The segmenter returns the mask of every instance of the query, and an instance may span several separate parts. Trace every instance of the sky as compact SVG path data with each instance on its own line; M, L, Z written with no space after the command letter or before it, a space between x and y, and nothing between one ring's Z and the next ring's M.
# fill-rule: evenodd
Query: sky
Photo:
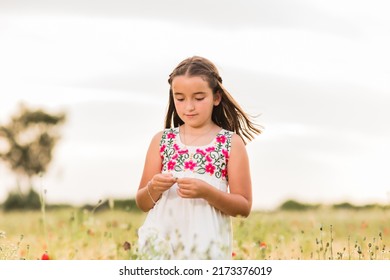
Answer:
M388 15L390 4L384 0L357 1L353 0L304 1L288 0L271 1L243 0L186 1L66 0L0 0L0 124L6 123L22 102L33 108L42 108L50 112L66 111L67 121L61 131L62 137L55 149L54 159L48 171L36 184L37 190L45 190L47 203L93 204L108 198L125 199L134 197L140 180L147 148L153 135L163 129L169 87L167 77L180 61L194 55L204 56L214 62L220 71L225 86L249 114L258 115L255 121L264 127L263 133L247 146L251 169L253 189L253 208L261 210L273 209L289 198L308 203L339 203L347 201L355 204L390 203L390 109L390 19ZM0 203L15 186L15 176L0 161Z

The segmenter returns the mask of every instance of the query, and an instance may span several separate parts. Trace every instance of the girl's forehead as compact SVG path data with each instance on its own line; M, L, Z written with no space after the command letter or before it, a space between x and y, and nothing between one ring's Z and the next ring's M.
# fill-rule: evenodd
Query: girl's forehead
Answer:
M194 83L195 82L202 82L207 83L207 79L203 76L199 75L178 75L180 76L175 76L172 81L172 83L177 82L190 82Z
M203 78L202 76L187 76L181 75L183 76L178 76L173 79L172 82L172 89L175 91L185 90L192 89L211 90L208 81Z

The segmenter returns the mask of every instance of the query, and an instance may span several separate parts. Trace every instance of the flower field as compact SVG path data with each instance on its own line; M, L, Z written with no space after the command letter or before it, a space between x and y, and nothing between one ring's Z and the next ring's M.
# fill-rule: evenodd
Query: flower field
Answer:
M305 260L360 260L390 260L390 209L338 210L322 208L317 210L295 211L253 212L248 218L233 218L234 234L234 250L232 254L233 259L255 260L259 259L282 260L298 259ZM52 210L42 213L38 211L24 212L0 212L0 260L19 259L31 260L42 259L75 260L114 260L137 259L137 229L142 223L145 217L145 213L114 210L107 210L94 212L90 211L70 208L66 208L58 210Z

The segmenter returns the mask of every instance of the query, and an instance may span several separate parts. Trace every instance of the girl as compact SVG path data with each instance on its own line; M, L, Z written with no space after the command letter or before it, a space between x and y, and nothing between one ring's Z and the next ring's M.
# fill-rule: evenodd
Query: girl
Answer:
M261 131L248 117L223 86L217 68L207 59L195 56L184 60L174 69L169 78L169 103L165 123L165 130L156 134L151 142L147 153L143 172L136 198L137 206L148 214L145 221L138 231L140 258L153 259L230 259L232 252L232 232L230 216L248 216L251 210L252 200L250 169L245 144Z

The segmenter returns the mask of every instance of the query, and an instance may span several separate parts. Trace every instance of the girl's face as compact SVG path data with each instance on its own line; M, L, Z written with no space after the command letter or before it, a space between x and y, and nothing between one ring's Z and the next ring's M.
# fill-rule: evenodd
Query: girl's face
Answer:
M174 78L172 82L172 91L176 110L179 116L184 123L198 129L203 126L211 124L212 120L211 119L213 108L220 103L221 97L218 93L214 95L211 88L209 86L208 82L199 76L191 76L181 75Z

